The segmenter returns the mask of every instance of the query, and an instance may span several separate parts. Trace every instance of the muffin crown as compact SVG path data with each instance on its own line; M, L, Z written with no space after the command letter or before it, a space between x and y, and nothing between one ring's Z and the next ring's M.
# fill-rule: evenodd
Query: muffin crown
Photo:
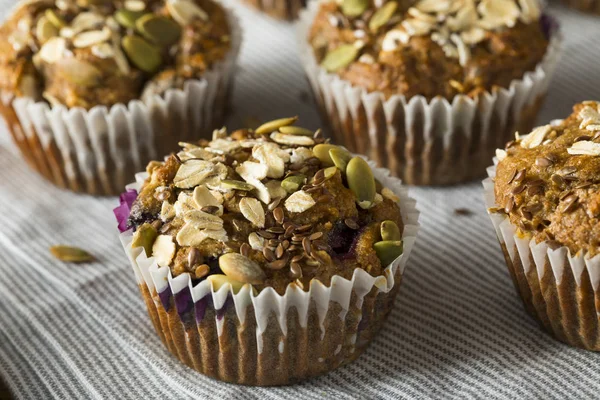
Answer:
M312 278L328 284L333 276L339 275L349 279L357 267L377 276L402 253L402 220L395 193L377 183L367 162L344 149L325 142L320 133L292 125L298 118L284 118L267 123L254 130L242 129L228 135L225 129L215 131L212 142L204 141L196 144L182 143L182 151L167 158L164 163L152 162L148 168L149 177L131 208L128 226L135 229L133 247L144 247L148 256L154 256L159 266L169 266L174 277L187 272L196 280L208 279L219 283L224 280L239 286L249 282L257 289L272 287L281 294L292 281L307 289Z
M148 1L132 0L97 1L40 0L24 2L3 25L0 46L4 54L0 59L0 66L8 76L1 86L19 96L27 96L38 100L42 97L51 103L88 108L98 104L107 106L141 97L143 89L146 95L163 92L170 87L182 87L184 79L198 77L215 62L223 59L229 47L229 30L223 9L209 0Z
M551 247L567 246L573 255L581 251L591 256L597 255L600 239L600 103L590 101L575 105L573 114L563 121L539 127L526 136L517 135L516 140L507 144L506 149L496 151L499 160L495 182L496 203L502 207L491 211L506 213L513 224L519 227L521 235L533 237L538 241L548 241Z
M387 94L423 95L429 98L440 96L449 98L462 93L474 96L497 85L507 87L513 79L520 79L525 72L532 70L541 61L547 45L548 30L542 25L540 7L537 0L436 0L396 1L345 0L324 3L314 23L309 39L323 68L330 72L336 72L354 83ZM429 86L419 80L432 80Z

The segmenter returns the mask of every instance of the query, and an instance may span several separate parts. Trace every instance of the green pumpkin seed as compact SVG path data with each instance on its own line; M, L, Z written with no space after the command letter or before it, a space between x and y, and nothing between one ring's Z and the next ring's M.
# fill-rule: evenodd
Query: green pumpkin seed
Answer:
M340 147L337 147L329 150L329 155L335 166L341 171L345 173L348 163L352 157L350 153L346 150Z
M147 14L136 20L135 25L136 29L149 41L157 45L165 47L175 43L179 38L181 34L181 28L176 22L169 18L152 14Z
M229 253L222 255L219 259L219 266L226 276L234 280L245 283L256 284L263 283L266 278L266 276L264 272L257 263L246 257L238 253Z
M136 67L145 72L152 73L156 71L162 64L162 56L160 50L155 46L138 36L127 36L122 39L122 45L125 52L129 59Z
M145 14L144 12L127 10L128 9L120 9L115 12L114 17L117 22L121 25L126 28L135 29L136 27L136 21L140 18Z
M155 241L158 236L158 233L155 227L148 223L145 223L138 228L133 237L132 246L134 248L139 247L143 247L145 251L147 257L152 257L152 248Z
M390 220L387 220L382 222L380 227L381 235L383 241L399 241L402 237L398 225L394 222Z
M331 144L319 144L313 147L313 152L314 156L319 159L322 165L327 167L334 166L334 163L329 154L330 150L338 148L339 147Z
M349 17L356 17L360 15L365 12L369 5L369 0L343 0L341 7L343 14Z
M372 32L376 32L380 28L386 25L396 11L398 7L397 1L389 1L375 12L371 18L369 22L369 28Z
M60 29L66 26L66 22L53 10L51 9L47 9L44 14L47 19L51 23L58 29Z
M346 67L355 60L358 56L360 49L355 46L351 44L346 44L340 46L333 50L329 51L321 63L321 66L328 72L334 72Z
M245 283L234 280L222 274L214 274L208 276L206 280L212 283L215 292L219 290L223 285L230 284L234 293L236 294L244 287Z
M259 135L269 134L285 126L291 125L297 121L299 117L295 116L296 117L277 119L263 124L256 129L255 133Z
M284 126L279 128L279 131L284 134L295 135L312 137L314 136L314 132L308 129L300 127L292 126Z
M221 182L221 186L232 189L244 191L250 191L255 189L256 188L252 185L245 182L234 180L222 180Z
M306 179L307 178L303 175L293 175L286 178L281 182L281 186L286 192L291 193L295 192L305 183Z
M372 207L376 193L376 185L372 170L366 161L359 157L354 157L348 163L346 171L346 175L349 187L357 198L357 202L361 208L368 209Z
M334 166L323 169L324 170L324 174L325 180L329 180L330 179L337 173L338 169Z
M94 260L94 258L91 254L86 251L79 248L70 246L62 245L58 245L50 248L50 251L53 256L61 261L67 262L78 263L90 262Z
M383 266L386 267L398 258L403 252L403 241L382 241L374 244L374 249Z

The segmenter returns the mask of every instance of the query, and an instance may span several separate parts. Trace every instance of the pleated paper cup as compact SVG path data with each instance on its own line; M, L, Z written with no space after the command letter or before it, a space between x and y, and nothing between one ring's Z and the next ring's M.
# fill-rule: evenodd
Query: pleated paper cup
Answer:
M569 6L577 9L583 12L600 15L600 0L563 0L563 2Z
M244 0L249 4L272 17L283 20L293 20L297 18L300 12L306 5L306 0Z
M511 223L506 214L488 211L502 249L511 277L528 313L536 319L543 329L558 340L572 346L600 352L600 323L599 319L600 299L599 287L600 281L600 255L590 258L582 254L572 255L567 247L550 247L547 241L536 243L535 239L528 239L518 234L517 227ZM496 205L493 180L496 174L496 166L487 169L489 177L483 182L485 193L487 209L500 206Z
M229 100L235 66L242 38L242 33L237 19L232 12L226 9L231 30L231 48L225 59L216 64L199 79L190 79L185 82L183 89L169 89L162 95L156 95L140 100L133 100L126 104L116 104L111 107L97 106L87 110L79 107L69 109L64 106L50 106L45 102L36 102L31 98L21 97L15 98L13 93L0 93L0 111L14 141L29 165L57 186L74 191L97 195L117 194L149 161L178 148L178 142L197 140L203 137L209 138L212 130L222 125Z
M446 185L459 183L482 177L495 151L513 138L516 131L531 132L561 52L562 36L556 23L548 19L550 42L544 59L533 71L526 73L522 79L512 81L508 89L497 88L474 99L464 95L456 96L450 101L439 96L429 101L423 96L406 97L397 94L388 99L380 92L369 93L363 88L355 86L320 67L308 40L309 32L320 6L318 1L312 0L305 11L301 12L297 26L297 30L302 62L325 123L329 126L335 142L345 145L350 151L365 155L378 164L389 169L406 183L413 185Z
M404 225L403 239L404 253L386 268L382 276L374 277L361 269L355 269L351 281L335 275L329 287L316 280L311 281L309 291L303 291L293 282L282 296L270 287L255 295L247 284L236 295L228 284L215 291L207 280L193 286L188 273L172 278L169 268L158 266L152 257L147 258L142 248L132 248L132 231L127 231L119 235L134 271L138 285L155 329L165 345L174 356L190 367L208 376L228 382L251 385L285 385L325 373L354 360L361 354L378 331L393 306L408 259L413 248L418 229L418 215L414 200L410 198L398 179L390 177L388 170L374 169L375 177L392 190L398 197ZM147 174L138 174L136 183L127 188L139 191Z

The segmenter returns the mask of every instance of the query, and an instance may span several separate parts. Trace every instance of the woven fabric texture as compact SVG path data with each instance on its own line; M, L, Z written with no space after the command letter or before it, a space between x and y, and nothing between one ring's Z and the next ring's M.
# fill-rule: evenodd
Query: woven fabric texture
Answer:
M600 355L567 347L544 334L525 311L513 287L492 227L485 212L480 182L448 188L413 188L410 195L417 199L422 229L407 269L396 306L382 332L362 357L352 364L327 375L289 387L253 388L221 383L202 376L172 358L154 332L119 240L112 211L118 200L77 195L56 189L31 172L20 158L2 126L0 142L0 374L17 399L364 399L430 399L597 398L600 388ZM233 5L244 26L245 36L234 94L233 115L228 126L238 128L250 119L264 120L298 114L302 124L315 129L320 125L297 54L293 26L267 17L237 2ZM560 19L567 46L539 121L567 116L573 103L588 99L600 99L600 20L553 3L549 11ZM55 244L71 244L92 251L99 260L93 264L77 266L60 263L51 257L47 248ZM5 11L14 0L0 0ZM456 209L469 209L468 215L457 215Z

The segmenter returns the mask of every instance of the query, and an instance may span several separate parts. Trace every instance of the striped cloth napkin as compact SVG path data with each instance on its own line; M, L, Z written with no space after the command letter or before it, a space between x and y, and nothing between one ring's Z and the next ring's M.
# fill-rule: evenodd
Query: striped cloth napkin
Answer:
M111 209L117 204L114 198L101 199L60 191L31 172L8 141L5 130L0 137L0 375L17 399L285 399L514 398L597 398L600 391L599 355L563 346L546 335L525 312L509 278L494 232L483 206L481 185L477 183L449 188L416 188L411 191L421 211L422 230L408 267L397 304L386 325L367 352L354 363L322 377L289 387L269 388L240 387L211 380L182 365L169 354L155 334L118 239ZM313 105L307 99L308 90L295 49L293 26L266 18L240 4L234 6L245 28L245 39L235 91L234 113L229 126L240 127L247 118L268 119L298 113L304 126L318 128L319 120ZM573 102L600 97L600 20L552 4L551 12L560 18L566 37L566 50L539 122L568 115ZM99 258L97 263L78 266L62 264L51 257L47 249L54 244L72 244L91 251ZM3 11L15 0L0 0ZM468 215L457 215L456 209L469 209Z

